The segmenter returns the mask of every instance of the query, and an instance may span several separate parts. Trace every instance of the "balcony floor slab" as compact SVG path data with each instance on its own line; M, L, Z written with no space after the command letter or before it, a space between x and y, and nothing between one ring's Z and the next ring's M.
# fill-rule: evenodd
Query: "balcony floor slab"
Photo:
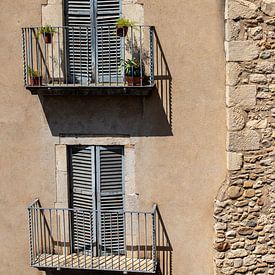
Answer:
M75 253L68 255L46 254L42 254L36 257L34 262L32 264L33 267L42 268L80 269L87 270L94 270L117 271L137 272L148 273L155 273L154 265L152 260L150 259L129 258L123 255L106 256L102 256L80 255Z
M112 96L116 95L123 96L148 96L156 89L156 85L150 86L95 86L91 86L69 85L52 85L50 86L26 86L26 89L30 91L32 95L54 96L63 95L61 96L70 95L82 95L103 96Z

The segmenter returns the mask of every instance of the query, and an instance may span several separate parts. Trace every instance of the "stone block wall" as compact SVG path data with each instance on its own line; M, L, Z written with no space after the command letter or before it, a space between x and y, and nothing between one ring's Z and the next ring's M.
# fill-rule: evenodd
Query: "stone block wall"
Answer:
M226 30L225 34L226 66L227 71L226 88L227 126L228 130L227 141L227 151L228 175L227 179L223 184L215 201L214 217L215 241L214 240L216 274L275 274L275 145L275 108L274 104L275 90L275 0L228 0L226 4L225 15Z

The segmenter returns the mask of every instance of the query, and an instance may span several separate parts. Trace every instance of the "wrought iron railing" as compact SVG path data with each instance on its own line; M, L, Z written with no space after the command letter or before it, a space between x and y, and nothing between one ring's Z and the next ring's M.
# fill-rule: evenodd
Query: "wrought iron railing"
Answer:
M100 86L113 87L142 86L154 86L154 27L139 26L129 27L127 33L119 33L114 26L104 26L96 28L83 26L75 27L51 27L50 31L46 32L45 28L40 27L22 28L22 43L24 74L24 83L26 87L56 87L60 86L65 87L95 87Z
M60 208L42 208L38 199L28 207L29 223L30 247L30 260L31 266L42 268L51 268L62 269L60 268L95 270L105 270L131 272L156 273L157 261L156 217L157 213L155 204L151 212L115 211L97 211L80 209Z

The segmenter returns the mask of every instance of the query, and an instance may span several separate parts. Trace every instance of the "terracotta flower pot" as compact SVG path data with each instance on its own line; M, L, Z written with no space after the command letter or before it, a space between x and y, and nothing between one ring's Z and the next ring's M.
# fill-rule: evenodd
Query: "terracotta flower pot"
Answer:
M45 43L48 44L52 43L52 35L54 34L50 33L45 33L44 35Z
M126 76L125 79L126 77L126 81L129 87L130 86L141 86L141 84L144 85L144 81L143 77L137 76L139 77L135 76Z
M116 28L117 36L121 37L125 37L127 35L128 31L128 27L118 27Z
M30 77L30 85L33 86L41 86L42 84L42 77L41 76L39 77Z

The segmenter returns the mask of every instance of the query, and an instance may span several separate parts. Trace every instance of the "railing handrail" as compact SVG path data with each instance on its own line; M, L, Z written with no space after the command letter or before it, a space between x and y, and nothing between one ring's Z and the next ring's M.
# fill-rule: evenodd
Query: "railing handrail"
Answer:
M27 208L29 209L34 207L37 202L40 206L40 200L38 198L33 201L33 202L29 204Z
M95 28L95 29L99 28L99 29L103 27L99 26L101 27L97 26L88 26L90 25L84 26L73 26L61 25L57 25L53 26L51 25L52 28L92 28L90 29ZM135 25L128 27L131 28L139 27L150 28L155 28L155 26L151 25L135 24ZM44 26L42 25L38 26L33 26L21 27L21 29L39 29ZM110 26L112 26L111 24Z
M27 208L30 209L34 209L42 211L46 210L49 211L67 211L82 212L93 213L91 212L100 213L106 213L113 214L111 213L120 214L128 213L131 214L152 214L152 212L148 211L133 211L125 210L127 211L115 210L90 210L79 208L57 208L53 207L51 208L37 207L34 205Z

